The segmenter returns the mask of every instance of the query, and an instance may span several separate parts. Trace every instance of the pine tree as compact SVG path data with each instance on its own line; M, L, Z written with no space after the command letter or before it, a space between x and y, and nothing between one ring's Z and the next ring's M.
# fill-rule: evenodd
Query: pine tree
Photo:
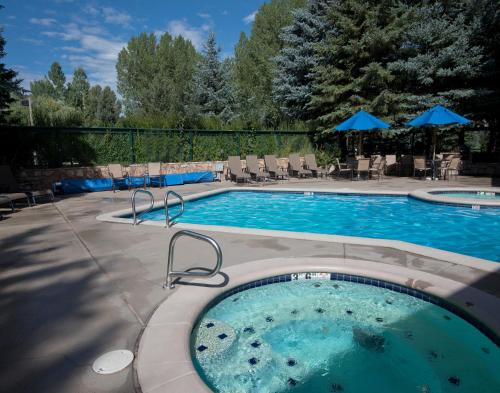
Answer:
M66 78L64 73L59 63L57 62L53 62L47 75L49 80L52 84L54 88L56 98L59 100L64 100L66 91L65 82L66 84Z
M2 124L5 120L5 117L8 113L7 109L14 100L13 95L20 94L22 89L20 85L22 80L17 79L17 72L13 70L6 67L5 63L1 62L0 65L0 121ZM0 28L0 59L4 58L6 54L4 49L6 42L2 34L4 29Z
M196 99L196 103L199 108L200 113L221 118L225 121L229 120L232 116L231 101L228 93L230 89L228 76L225 75L225 69L219 58L221 49L217 47L215 35L212 31L208 37L203 50L203 57L199 63L194 78L194 86Z
M99 101L96 116L97 119L101 125L107 125L105 126L113 125L117 121L120 114L121 109L121 105L116 96L109 86L106 86L102 91Z
M102 90L101 86L97 84L91 87L88 92L86 99L85 112L84 110L85 119L85 123L89 126L95 126L99 125L97 114L100 103L101 96L102 94Z
M84 110L85 103L85 99L88 94L90 86L85 71L80 67L75 69L71 83L68 83L67 90L67 97L66 102L70 105L81 110Z
M280 105L281 109L290 119L307 119L309 112L306 106L310 99L313 79L313 70L318 64L319 60L314 48L317 43L323 40L327 30L326 15L335 0L311 0L307 8L299 8L293 12L293 21L291 25L284 28L281 37L285 45L275 59L277 67L273 81L273 99Z
M392 0L377 1L373 0L346 0L333 3L326 20L329 26L325 39L315 47L321 63L316 67L311 99L308 105L311 115L319 124L321 128L330 128L343 119L362 108L380 116L384 116L392 113L394 96L391 90L394 78L386 63L395 60L396 51L405 23L405 9Z
M423 109L427 109L433 105L440 104L465 110L469 107L470 101L482 94L482 90L474 88L474 81L481 75L484 59L482 47L473 44L473 26L467 22L464 12L457 12L452 8L438 4L421 6L415 9L413 19L406 27L397 52L398 60L388 63L388 69L395 77L393 88L399 91L398 101L401 120L406 120Z
M249 125L266 126L276 126L281 119L281 111L272 98L272 82L276 65L273 59L283 47L281 36L282 29L291 23L293 10L306 6L306 0L273 0L262 5L256 15L249 38L243 32L235 49L235 75L239 100L244 111L243 116Z

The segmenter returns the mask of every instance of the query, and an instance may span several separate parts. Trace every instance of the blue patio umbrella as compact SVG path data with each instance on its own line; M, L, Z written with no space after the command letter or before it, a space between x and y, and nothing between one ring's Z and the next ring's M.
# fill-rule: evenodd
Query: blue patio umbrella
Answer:
M389 128L391 126L374 116L363 110L361 110L334 128L338 131L357 130L365 130L385 128Z
M340 124L335 127L335 130L340 131L356 130L360 131L376 129L385 129L390 127L390 125L381 120L367 112L363 110L359 110L359 111ZM360 134L359 146L361 151L362 141L361 136Z
M440 105L437 105L424 112L412 120L406 123L407 125L415 127L424 126L450 125L451 124L467 124L471 122L470 120L464 117L459 115L452 111ZM433 129L432 141L433 145L433 166L435 169L434 160L435 162L436 139L436 132L434 127ZM432 176L435 177L435 172Z

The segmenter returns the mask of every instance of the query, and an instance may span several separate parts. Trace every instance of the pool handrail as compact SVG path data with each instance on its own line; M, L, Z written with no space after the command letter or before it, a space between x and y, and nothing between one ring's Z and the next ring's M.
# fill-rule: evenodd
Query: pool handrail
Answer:
M152 193L150 191L141 189L135 189L131 197L132 210L133 220L133 226L135 226L138 224L137 219L139 215L152 211L154 207L154 197ZM143 193L149 196L150 198L150 205L147 210L142 211L138 214L137 215L136 208L136 195L139 193Z
M184 212L184 201L183 197L174 191L172 190L168 190L170 191L167 191L164 198L165 220L165 227L170 227L174 224L174 220L180 217ZM170 218L168 212L168 199L170 195L174 195L180 201L181 209L179 213Z
M222 252L220 246L213 238L199 233L187 230L180 230L173 235L170 240L168 254L167 265L166 280L163 286L164 289L171 289L175 288L175 284L173 282L173 278L184 277L204 277L209 278L214 276L219 273L220 269L222 266ZM213 269L206 272L184 271L177 271L173 270L174 252L176 241L183 236L189 237L209 243L214 249L216 253L217 259L216 265Z

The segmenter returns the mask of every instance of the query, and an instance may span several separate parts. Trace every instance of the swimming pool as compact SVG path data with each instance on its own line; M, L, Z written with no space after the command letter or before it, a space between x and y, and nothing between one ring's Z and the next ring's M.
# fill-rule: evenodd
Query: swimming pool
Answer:
M432 191L431 194L440 195L453 198L458 198L478 200L493 200L500 201L500 193L495 192L481 191Z
M245 392L420 392L500 392L500 378L496 369L500 359L500 350L492 341L463 319L433 303L438 300L413 290L376 280L333 273L299 273L260 280L235 289L216 300L199 320L192 336L192 356L200 375L213 391L234 393Z
M425 202L407 196L339 194L310 192L236 191L229 191L186 202L185 212L177 221L183 223L290 231L398 240L500 262L500 208L489 208L475 210L468 206L452 206ZM158 209L140 216L143 220L165 221L164 209ZM174 206L170 208L170 214L175 214L179 208Z

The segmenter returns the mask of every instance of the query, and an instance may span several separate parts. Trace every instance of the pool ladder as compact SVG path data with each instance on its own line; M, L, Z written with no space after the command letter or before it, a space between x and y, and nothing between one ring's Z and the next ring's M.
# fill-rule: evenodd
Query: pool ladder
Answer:
M222 252L220 246L213 238L199 233L187 230L180 230L174 234L170 240L168 254L167 264L166 281L162 288L169 289L173 289L175 286L174 282L176 278L185 277L191 277L208 278L213 277L218 274L222 266ZM212 246L215 251L217 259L215 267L212 269L206 269L206 271L190 271L193 269L189 269L185 271L175 271L173 267L174 261L174 253L176 242L181 237L188 237L206 242ZM206 268L200 268L204 270Z
M222 252L218 243L211 237L189 230L180 230L173 235L170 240L168 252L167 265L166 280L163 287L167 289L173 289L175 286L174 282L176 278L185 277L191 277L208 278L213 277L218 274L222 266ZM174 261L174 253L176 242L181 237L189 237L194 239L203 241L211 245L215 251L217 259L214 269L206 269L206 271L192 271L194 268L183 271L175 271L173 267ZM154 206L154 197L152 193L147 190L138 189L133 192L131 199L132 204L133 224L134 226L139 223L138 219L140 215L147 213L153 210ZM170 190L166 192L164 199L165 219L165 227L170 227L174 224L174 220L180 217L184 212L184 198L174 191ZM136 209L136 196L140 193L148 195L150 199L150 203L148 208L138 213ZM181 209L179 213L171 217L169 216L168 207L168 200L171 195L175 197L180 201ZM204 270L205 268L200 268Z
M133 222L133 226L137 226L136 225L141 222L138 220L140 215L147 213L152 211L154 207L154 196L149 190L138 189L133 192L131 199L132 209ZM174 224L174 220L180 217L184 212L184 200L181 195L171 190L166 192L164 199L165 219L165 227L170 227ZM178 213L172 217L169 217L168 206L168 199L170 195L175 196L180 202L181 209L179 213ZM150 199L150 203L148 208L138 213L136 206L136 196L139 194L144 194L148 195Z

